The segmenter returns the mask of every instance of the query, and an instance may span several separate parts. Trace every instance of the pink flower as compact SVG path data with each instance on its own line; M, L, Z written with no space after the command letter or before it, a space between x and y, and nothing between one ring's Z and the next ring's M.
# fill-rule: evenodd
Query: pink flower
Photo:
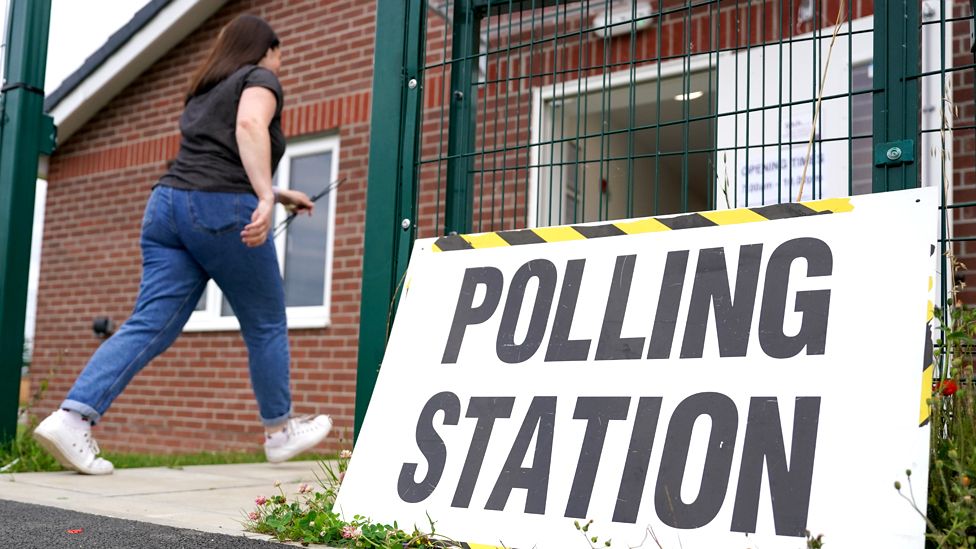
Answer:
M298 493L303 494L312 492L312 488L306 483L302 483L298 488Z
M340 452L339 457L342 459L350 459L352 455L352 451L345 449Z
M248 518L253 521L256 521L260 518L259 517L258 513L255 512L251 512L248 514Z
M255 503L258 505L263 505L268 501L266 497L264 496L259 496L255 499Z
M347 525L342 528L342 537L346 539L353 539L357 538L361 535L361 531L353 525Z

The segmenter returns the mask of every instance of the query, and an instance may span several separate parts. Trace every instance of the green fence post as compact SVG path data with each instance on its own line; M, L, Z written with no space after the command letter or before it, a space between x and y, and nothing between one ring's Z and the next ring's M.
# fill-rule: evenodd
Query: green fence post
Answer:
M874 5L874 56L873 133L874 166L873 173L873 193L919 187L919 174L916 151L919 126L919 86L917 77L920 65L919 1L914 0L877 0Z
M476 10L472 0L454 0L451 75L451 91L449 115L448 175L445 210L445 234L472 232L473 174L476 120L477 89L474 80L480 41L480 10Z
M397 234L397 252L395 274L397 286L394 290L394 299L398 292L409 261L412 244L416 237L418 192L418 165L421 136L421 114L424 91L423 78L423 67L425 47L425 33L426 1L410 1L407 7L406 38L404 45L403 74L401 83L402 93L403 115L400 124L401 154L399 187L397 196L398 212L397 223L394 229Z
M8 14L7 56L0 106L0 445L12 441L16 435L21 369L23 365L24 328L33 218L33 213L39 151L43 142L51 137L42 130L44 84L51 0L12 0Z
M354 428L354 437L360 432L376 381L388 337L393 306L415 236L417 189L417 156L419 148L419 118L423 89L420 72L423 60L423 32L426 9L426 0L378 0L377 9L369 151L366 221L364 244Z

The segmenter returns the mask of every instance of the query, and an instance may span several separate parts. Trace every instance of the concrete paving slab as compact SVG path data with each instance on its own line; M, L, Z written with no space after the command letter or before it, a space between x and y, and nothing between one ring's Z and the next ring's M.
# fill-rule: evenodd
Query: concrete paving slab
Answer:
M24 473L11 475L16 483L67 491L77 493L111 497L160 492L182 491L193 485L205 486L211 489L239 486L243 483L253 484L257 480L248 478L236 478L230 475L202 474L197 472L173 470L165 468L144 468L136 475L124 470L117 470L109 481L102 477L82 475L71 472L45 473Z
M178 468L117 469L113 475L94 477L67 472L0 474L0 499L43 505L115 518L134 520L207 532L235 535L245 534L242 522L245 514L253 509L255 496L278 493L274 485L277 480L287 496L294 497L301 482L316 483L316 475L323 476L319 462L302 462L190 466Z

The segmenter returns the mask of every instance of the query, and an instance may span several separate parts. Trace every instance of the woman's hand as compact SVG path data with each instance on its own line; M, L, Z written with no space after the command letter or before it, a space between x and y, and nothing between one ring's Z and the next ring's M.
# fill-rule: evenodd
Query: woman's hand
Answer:
M251 216L251 223L246 226L241 234L242 242L249 247L256 247L264 244L267 239L271 226L273 214L274 201L273 197L259 199L258 205Z
M281 204L290 212L298 214L306 213L310 216L314 208L314 204L305 193L297 190L282 189L277 191L277 201Z

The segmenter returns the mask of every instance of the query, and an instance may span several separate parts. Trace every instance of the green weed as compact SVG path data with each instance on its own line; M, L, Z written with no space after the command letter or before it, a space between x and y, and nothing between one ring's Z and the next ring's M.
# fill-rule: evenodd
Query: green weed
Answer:
M274 495L257 497L255 501L256 509L248 514L244 524L248 530L269 535L281 541L294 541L305 545L313 543L324 544L334 547L362 547L382 549L439 548L456 545L447 538L436 533L433 520L429 520L430 532L424 532L415 527L411 533L401 529L397 523L389 524L378 523L358 515L347 521L334 511L334 503L351 454L348 450L342 452L337 460L319 462L324 475L318 477L319 490L303 483L298 489L298 494L290 500L277 482L275 486L279 493Z

